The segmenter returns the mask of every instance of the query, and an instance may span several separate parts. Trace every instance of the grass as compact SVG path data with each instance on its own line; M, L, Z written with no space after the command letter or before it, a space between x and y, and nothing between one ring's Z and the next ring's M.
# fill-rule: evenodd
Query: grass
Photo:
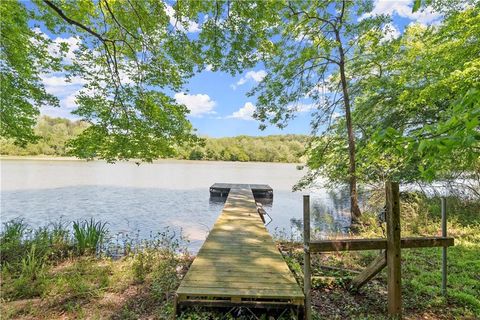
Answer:
M455 246L448 249L448 289L446 298L441 293L441 248L402 249L402 283L404 315L406 319L477 319L480 315L480 203L475 201L465 202L450 197L447 201L448 223L448 235L455 237ZM361 270L379 254L374 251L359 251L315 255L312 262L315 276L313 297L319 319L386 319L386 271L384 270L358 292L348 291L348 283L356 274L345 270ZM428 199L418 194L402 194L402 236L415 236L440 235L440 200L436 198ZM381 206L380 202L378 206L373 205L363 216L360 231L355 237L382 237L385 226L378 223L375 214ZM287 262L302 283L303 252L293 247L286 247L284 252ZM340 269L332 270L327 269L323 266L332 266Z
M108 236L107 224L94 221L77 222L85 244L82 251L74 229L62 222L32 230L20 219L5 224L0 236L1 276L1 297L0 312L3 319L141 319L168 319L172 318L174 293L193 258L186 250L186 243L181 236L168 229L143 240L131 238L115 243ZM405 319L477 319L480 311L480 204L475 202L464 203L456 199L448 199L449 234L455 237L455 246L448 249L449 271L447 298L441 295L441 248L402 250L402 283ZM314 319L386 319L386 275L384 270L357 293L347 289L354 273L345 270L362 270L379 252L366 251L316 255L312 258L314 278ZM427 199L419 195L408 194L402 197L402 235L439 235L440 219L438 199ZM183 313L180 319L253 319L249 312L235 310L230 313L194 308ZM359 237L381 237L383 232L375 217L376 208L374 202L362 219ZM287 246L281 249L288 264L302 284L303 251L294 246ZM124 255L109 255L120 248ZM324 266L332 266L340 269L325 269ZM259 319L269 319L263 315L257 314ZM284 315L282 319L291 319L291 315ZM88 232L98 233L89 237Z
M57 224L31 231L23 221L14 221L6 223L0 237L2 248L7 248L8 252L2 251L1 290L1 309L2 319L35 318L55 319L60 318L92 318L137 319L145 316L160 319L170 318L173 308L173 294L188 266L191 262L191 258L185 249L183 239L168 229L153 236L149 239L134 244L132 240L123 244L129 247L125 255L118 259L113 259L98 250L103 241L108 242L106 224L92 220L79 223L74 221L71 233L65 224ZM12 253L19 252L19 259ZM68 254L64 254L67 246Z

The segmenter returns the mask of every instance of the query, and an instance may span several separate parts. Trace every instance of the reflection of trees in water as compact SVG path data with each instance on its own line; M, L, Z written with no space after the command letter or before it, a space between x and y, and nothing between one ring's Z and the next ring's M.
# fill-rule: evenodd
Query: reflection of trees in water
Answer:
M311 219L312 237L323 238L338 234L343 234L348 233L351 223L349 190L346 187L333 190L329 190L323 197L316 197L312 194L311 201ZM293 218L290 220L292 232L303 233L303 219L297 219ZM360 204L364 198L362 195L358 195Z

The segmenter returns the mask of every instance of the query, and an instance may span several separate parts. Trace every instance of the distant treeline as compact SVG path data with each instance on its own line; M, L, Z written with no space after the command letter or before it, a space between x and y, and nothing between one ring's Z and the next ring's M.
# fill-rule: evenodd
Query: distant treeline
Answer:
M201 160L242 161L275 162L299 162L304 150L308 137L303 135L272 135L262 137L242 136L222 138L205 138L203 145L191 147L183 147L178 150L177 159ZM68 156L66 142L80 134L88 125L84 122L60 118L54 118L46 116L41 116L34 131L41 138L35 143L29 144L25 147L14 145L12 141L0 138L0 154L16 156L33 156L37 155L56 156Z
M295 135L273 135L262 137L242 136L223 138L206 138L205 142L205 146L179 150L178 156L180 159L201 160L243 161L276 162L299 162L304 150L305 143L307 142L307 136Z

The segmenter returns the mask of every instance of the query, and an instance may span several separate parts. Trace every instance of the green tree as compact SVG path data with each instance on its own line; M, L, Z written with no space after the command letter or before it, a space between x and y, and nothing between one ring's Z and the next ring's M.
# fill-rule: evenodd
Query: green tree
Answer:
M7 138L12 138L15 144L23 146L38 139L33 131L39 112L39 108L45 105L58 106L58 100L53 96L47 93L41 81L40 75L42 72L55 71L60 68L60 59L49 56L48 49L50 41L30 28L28 24L30 19L34 13L27 11L23 3L16 1L2 1L0 8L0 91L0 136Z
M460 10L447 13L443 22L439 26L426 27L419 24L410 26L399 39L385 43L370 52L379 62L376 66L372 66L371 72L356 84L360 93L356 98L355 120L362 129L359 153L365 180L372 180L381 177L411 182L411 181L453 178L461 174L473 172L479 161L480 151L480 5L476 4Z
M52 65L52 57L46 52L48 43L45 36L34 32L27 26L30 21L43 23L53 34L76 35L80 45L71 64L63 64L63 70L69 76L81 77L86 83L84 90L76 97L78 108L73 112L91 125L69 144L72 154L82 158L102 158L112 162L121 159L137 158L149 161L155 158L172 155L177 146L197 141L190 123L185 117L189 110L170 97L167 91L179 91L186 79L194 73L196 67L202 68L203 64L199 57L199 47L186 35L189 21L176 19L175 14L182 9L177 5L172 7L160 1L134 1L88 0L80 1L34 0L35 6L27 8L19 1L5 1L2 5L2 136L15 138L20 144L33 140L32 130L40 104L56 105L56 99L45 93L39 78L40 67ZM62 46L63 54L69 46ZM61 57L54 62L61 62Z
M316 110L312 123L314 135L325 128L328 133L333 115L339 113L345 121L345 136L348 171L345 179L350 187L351 211L353 219L361 215L358 204L355 139L355 127L351 115L353 108L352 97L352 84L358 72L354 67L360 67L351 60L357 58L352 53L358 45L359 39L373 30L381 30L383 25L389 21L385 16L368 17L365 14L372 10L372 3L368 1L331 1L275 1L271 2L257 1L244 6L227 3L225 17L206 26L208 31L202 39L212 51L216 49L216 43L226 41L231 45L217 52L217 59L222 61L221 67L234 72L238 69L238 63L231 62L231 56L237 57L237 61L242 61L246 54L245 49L250 50L255 49L256 57L253 61L262 60L269 74L250 94L257 97L257 109L254 116L262 122L261 128L265 127L266 122L284 128L298 111L306 109ZM256 35L246 48L238 45L241 40L249 39L252 33ZM248 8L253 8L256 12L251 12ZM248 27L244 28L246 19ZM251 64L250 60L244 66Z

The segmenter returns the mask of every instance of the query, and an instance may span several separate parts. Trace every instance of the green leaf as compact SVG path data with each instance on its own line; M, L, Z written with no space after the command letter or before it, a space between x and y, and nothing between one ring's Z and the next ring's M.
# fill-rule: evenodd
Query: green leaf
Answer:
M412 11L412 13L414 13L418 11L421 6L421 0L414 0Z

